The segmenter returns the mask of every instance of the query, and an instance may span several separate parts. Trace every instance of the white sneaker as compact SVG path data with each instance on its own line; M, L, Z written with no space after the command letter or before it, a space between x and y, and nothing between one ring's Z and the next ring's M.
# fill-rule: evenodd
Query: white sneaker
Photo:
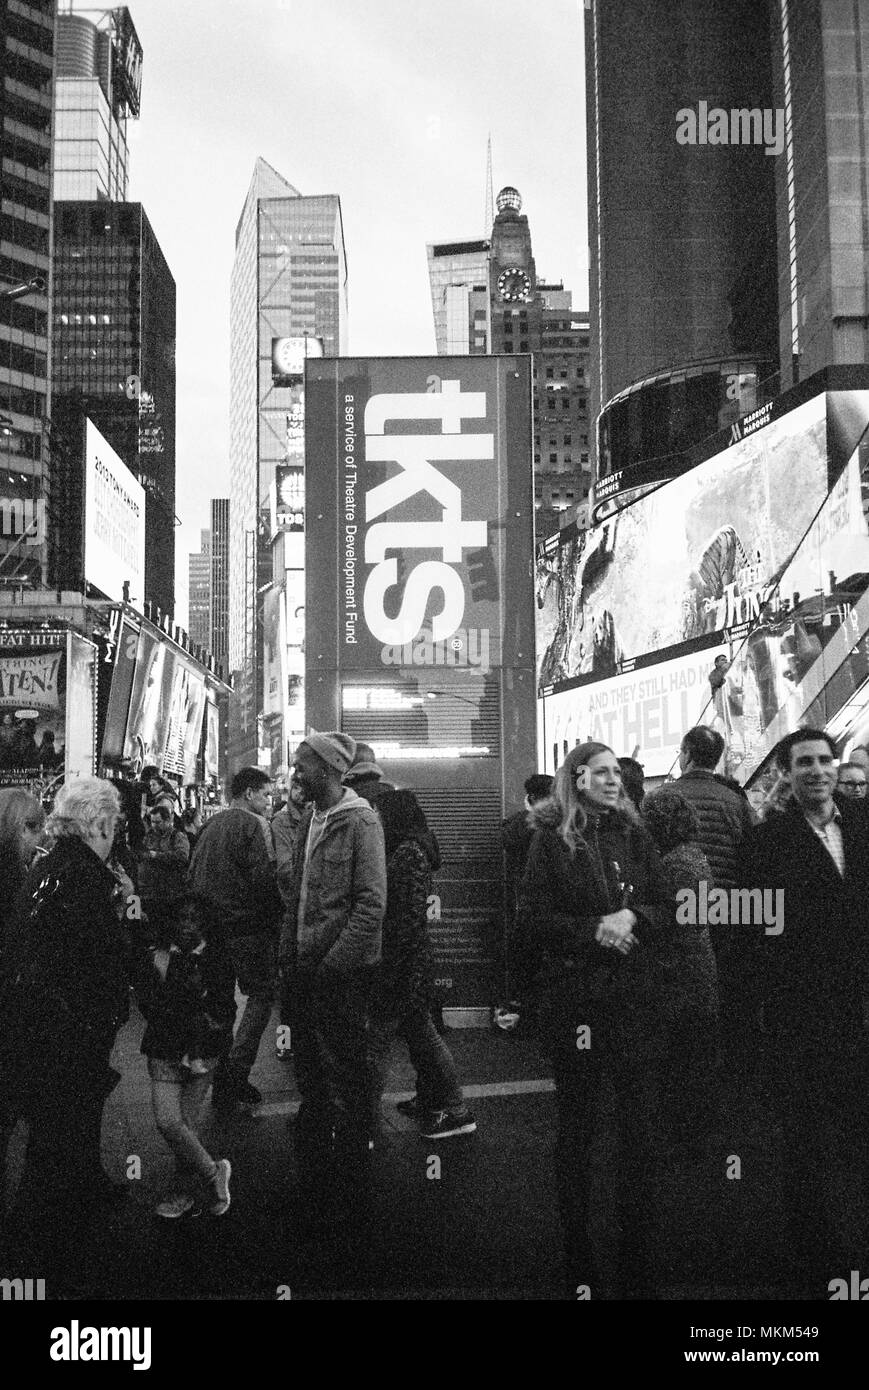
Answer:
M166 1219L177 1219L183 1216L194 1207L194 1198L187 1194L179 1193L173 1195L159 1204L155 1209L156 1215Z
M231 1201L229 1186L231 1174L231 1165L228 1159L217 1160L215 1176L211 1179L211 1185L216 1199L209 1206L210 1213L215 1216L222 1216L228 1211Z

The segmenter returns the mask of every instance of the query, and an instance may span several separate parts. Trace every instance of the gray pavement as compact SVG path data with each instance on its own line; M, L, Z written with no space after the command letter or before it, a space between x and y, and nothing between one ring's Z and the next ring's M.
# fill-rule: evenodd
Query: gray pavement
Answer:
M264 1096L262 1108L226 1118L206 1109L201 1135L212 1153L233 1161L232 1206L227 1216L160 1221L152 1209L171 1184L173 1161L154 1125L145 1062L138 1050L143 1025L136 1012L119 1037L113 1062L124 1078L105 1106L103 1160L110 1177L129 1188L132 1198L90 1230L65 1293L80 1297L183 1299L476 1299L553 1300L569 1297L562 1284L560 1233L551 1164L556 1108L544 1060L521 1034L486 1030L451 1030L447 1035L478 1121L478 1133L434 1144L420 1139L416 1126L396 1111L394 1102L413 1093L413 1071L397 1047L387 1085L384 1141L374 1155L370 1191L355 1220L312 1234L306 1230L295 1181L291 1124L298 1103L291 1058L277 1056L274 1031L264 1037L252 1079ZM761 1096L730 1115L716 1151L692 1160L662 1146L663 1163L655 1200L659 1237L656 1285L659 1299L763 1299L780 1297L777 1275L784 1261L774 1155ZM616 1235L614 1182L631 1164L615 1147L611 1112L604 1111L593 1222L604 1269ZM13 1181L21 1162L22 1135L13 1142L10 1166ZM834 1271L824 1271L816 1296L822 1298ZM732 1178L734 1154L740 1159L740 1178Z

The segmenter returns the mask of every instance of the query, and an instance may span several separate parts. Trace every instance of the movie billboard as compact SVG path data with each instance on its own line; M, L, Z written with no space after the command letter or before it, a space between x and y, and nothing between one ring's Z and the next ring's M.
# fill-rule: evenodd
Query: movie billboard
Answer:
M65 750L66 671L67 632L39 633L23 629L3 632L0 636L0 786L22 785L44 776L49 778L63 771Z
M715 711L714 722L727 739L728 768L745 782L757 769L781 737L804 723L827 728L837 740L847 732L849 702L869 678L869 524L869 444L862 442L839 477L731 665Z
M757 618L763 598L806 531L827 492L826 399L823 392L588 531L546 545L538 551L536 575L538 690L548 693L581 676L614 677L631 660L719 633L741 633Z
M93 643L73 631L68 636L65 735L65 769L68 776L92 776L95 769L96 678L97 650Z
M201 738L205 704L205 683L200 671L180 652L174 652L166 736L162 762L162 771L178 775L185 786L197 781L197 761Z
M164 753L169 726L175 666L175 652L161 638L159 634L143 627L139 634L135 671L132 686L123 757L130 759L137 773L144 766L153 765L162 771Z
M700 722L711 722L703 717L713 695L709 677L720 649L717 645L683 657L646 666L621 675L565 689L540 701L543 715L540 750L543 770L553 774L575 744L589 740L601 742L625 755L634 756L642 763L647 777L666 776L674 765L684 731Z
M102 761L108 765L116 765L124 756L125 738L138 650L139 629L125 616L120 619L114 650L114 659L111 671L111 681L103 734Z

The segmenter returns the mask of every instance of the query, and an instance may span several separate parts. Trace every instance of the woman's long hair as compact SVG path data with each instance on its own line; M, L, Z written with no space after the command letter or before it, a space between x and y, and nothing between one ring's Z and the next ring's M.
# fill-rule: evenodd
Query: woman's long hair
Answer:
M22 843L22 832L28 822L38 822L35 828L42 829L45 824L45 813L40 802L24 788L0 789L0 850L18 862L23 870L29 869L29 862L25 860Z
M377 800L377 809L383 827L386 853L388 858L403 840L417 838L426 835L429 829L425 815L414 793L408 789L384 792Z
M588 818L585 799L576 789L576 771L598 753L613 751L606 745L591 740L576 746L568 755L556 772L553 799L558 815L558 832L573 855L583 840Z

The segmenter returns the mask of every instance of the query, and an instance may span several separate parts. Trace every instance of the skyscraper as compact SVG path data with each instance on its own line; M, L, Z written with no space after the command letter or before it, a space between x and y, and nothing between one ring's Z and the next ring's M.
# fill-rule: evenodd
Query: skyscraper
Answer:
M146 558L144 595L133 596L140 602L148 600L170 615L174 606L175 444L176 378L175 370L176 284L141 204L98 201L71 201L56 203L55 228L53 321L54 421L74 434L74 420L87 413L146 490Z
M584 516L591 483L588 402L589 321L587 311L572 310L572 293L561 284L546 284L538 279L527 216L521 213L521 197L515 188L502 188L496 202L497 212L486 240L429 243L427 252L437 352L446 355L534 353L534 461L535 527L539 538L545 538L566 523Z
M764 137L763 112L773 115L769 0L736 0L724 7L715 0L586 0L586 68L592 357L591 368L592 418L617 399L611 415L602 419L598 477L615 477L623 491L650 462L670 456L677 472L683 451L756 405L762 381L776 372L775 176L784 159ZM709 116L726 113L728 128L709 137Z
M869 129L865 115L869 101L869 73L866 56L869 39L869 15L864 4L838 4L832 0L773 0L774 105L784 114L785 150L775 161L778 241L779 343L783 389L827 366L869 362L869 202L866 179L869 156Z
M125 201L128 190L127 119L139 117L142 52L128 8L120 7L102 13L97 24L83 14L59 13L57 21L57 46L53 184L55 200L92 200Z
M199 553L190 553L188 559L189 574L188 593L188 633L191 641L207 649L210 645L211 606L212 542L212 533L208 528L201 530L201 544Z
M560 284L547 284L538 279L527 215L522 214L522 198L515 188L505 187L497 195L489 261L491 353L533 353L535 532L540 541L583 514L590 490L588 391L589 322L587 311L572 310L572 293Z
M228 653L230 510L229 498L219 498L211 501L211 562L209 630L208 646L215 659L224 669L227 665Z
M347 345L347 275L340 202L336 195L303 196L260 157L256 164L237 228L230 300L231 340L230 413L230 662L235 688L230 731L230 763L233 767L268 759L274 770L286 765L287 743L303 733L304 704L289 706L286 634L289 621L304 604L304 536L297 519L303 515L303 389L305 355L343 355ZM296 497L292 507L277 508L279 473L281 494Z
M4 2L0 6L0 125L2 132L2 222L0 233L0 493L4 501L0 527L0 588L38 586L44 579L46 552L38 516L44 516L48 495L48 442L43 425L50 412L51 379L48 340L48 294L50 278L52 80L54 56L55 5L52 0L34 0L26 5Z
M489 351L489 306L488 275L489 239L478 239L473 241L431 243L426 245L437 351L438 355L465 355L484 354Z

